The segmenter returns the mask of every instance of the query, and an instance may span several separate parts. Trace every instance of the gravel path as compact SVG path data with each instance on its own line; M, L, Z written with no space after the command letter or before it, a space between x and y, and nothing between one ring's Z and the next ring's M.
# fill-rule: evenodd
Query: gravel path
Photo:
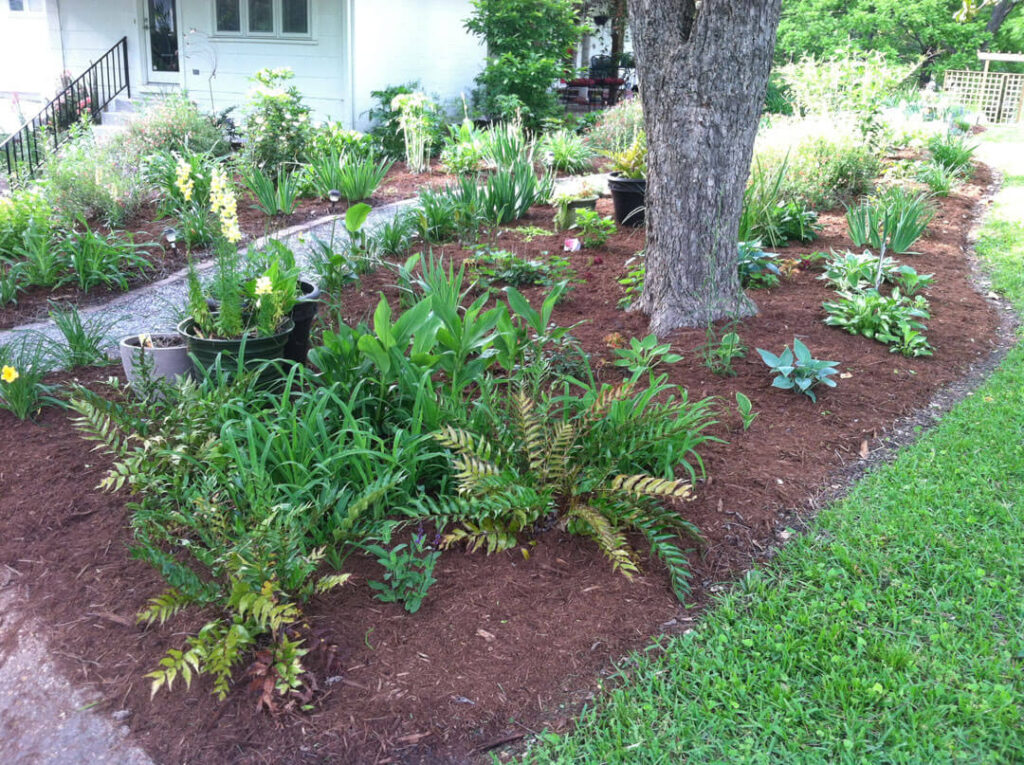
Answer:
M122 336L173 329L181 319L186 295L187 269L182 269L166 278L114 298L107 303L81 310L82 319L97 317L110 327L106 334L110 345L114 347ZM305 273L311 242L315 239L329 240L334 229L336 239L346 236L342 216L332 216L275 233L274 237L288 242L295 252L298 263ZM61 340L60 333L52 322L47 320L0 331L0 346L10 342L25 332L38 333L54 340ZM392 219L399 210L413 203L412 199L379 207L373 210L366 224L370 230ZM208 260L196 265L201 272L211 269L214 261ZM265 239L259 238L251 246L260 247Z

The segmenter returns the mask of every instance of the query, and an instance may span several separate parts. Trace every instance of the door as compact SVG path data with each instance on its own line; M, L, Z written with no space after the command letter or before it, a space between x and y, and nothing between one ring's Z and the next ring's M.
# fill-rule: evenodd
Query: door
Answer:
M176 0L144 0L144 19L147 80L154 83L179 83L181 63L180 58L179 31Z

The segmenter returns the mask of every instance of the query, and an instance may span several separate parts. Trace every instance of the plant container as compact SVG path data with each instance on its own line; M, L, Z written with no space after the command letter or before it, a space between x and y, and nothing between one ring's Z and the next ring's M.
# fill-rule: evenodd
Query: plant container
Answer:
M284 358L299 363L305 363L310 345L309 341L312 324L318 312L321 291L317 285L300 280L299 287L302 294L295 304L289 315L294 324L294 328L288 338L284 351Z
M291 319L287 319L280 330L274 335L266 337L252 337L228 339L219 339L199 337L193 332L194 322L190 317L178 325L178 330L185 338L197 372L208 371L214 367L219 356L221 360L221 370L230 373L237 370L240 360L246 370L253 370L268 361L283 360L285 347L295 324ZM284 376L286 365L270 365L260 374L259 387L268 387Z
M132 335L121 339L119 343L120 357L125 374L130 384L134 385L141 376L141 368L144 364L150 368L149 375L151 379L161 378L174 384L179 378L191 377L192 367L185 338L180 333L156 333L148 335L152 347L143 347L142 341L147 335Z
M580 210L589 210L596 211L596 205L598 200L598 196L583 198L570 201L567 206L571 214L569 215L570 225L575 225L576 221L576 213Z
M639 227L645 224L644 208L647 182L645 178L627 178L616 172L612 172L608 182L614 207L614 216L616 223L629 227Z

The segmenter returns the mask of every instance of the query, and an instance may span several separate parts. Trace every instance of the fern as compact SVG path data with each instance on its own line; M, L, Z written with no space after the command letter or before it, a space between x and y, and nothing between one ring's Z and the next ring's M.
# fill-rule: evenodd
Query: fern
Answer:
M137 616L137 621L148 626L157 621L162 625L170 618L194 601L174 588L170 588L160 595L150 599L147 606Z
M624 534L613 526L611 522L598 510L588 505L577 504L569 511L569 519L577 521L576 533L581 533L593 539L606 557L611 561L613 568L631 579L639 570Z

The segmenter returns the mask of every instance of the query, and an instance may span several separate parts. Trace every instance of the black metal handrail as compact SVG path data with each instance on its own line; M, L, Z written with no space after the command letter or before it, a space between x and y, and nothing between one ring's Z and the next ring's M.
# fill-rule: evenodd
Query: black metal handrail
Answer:
M101 113L119 94L126 91L130 99L131 93L128 58L127 37L123 37L78 77L72 81L35 116L0 144L0 149L9 179L14 183L33 176L45 159L48 144L56 150L67 137L69 128L87 112L94 123Z

